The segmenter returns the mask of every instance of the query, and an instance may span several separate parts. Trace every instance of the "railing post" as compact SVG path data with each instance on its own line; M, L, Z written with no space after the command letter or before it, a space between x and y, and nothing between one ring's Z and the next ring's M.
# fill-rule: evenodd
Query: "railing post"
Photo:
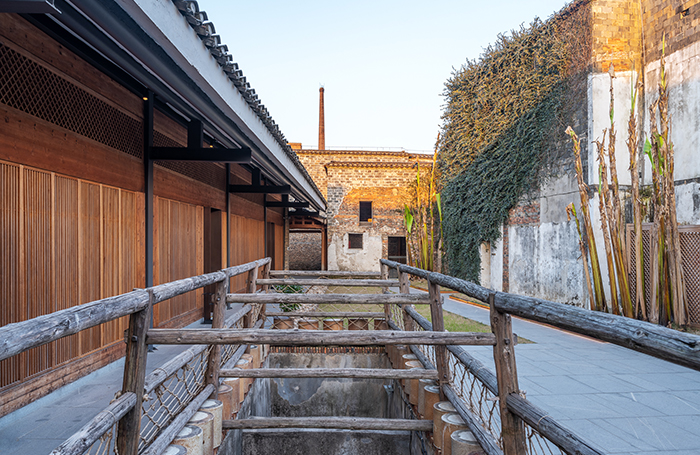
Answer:
M399 290L401 294L410 294L410 287L409 274L400 270L400 267L397 267L398 274L399 278ZM409 331L414 331L413 320L409 314L404 310L403 312L404 330Z
M389 266L383 263L380 263L381 273L380 280L388 280L389 274ZM388 326L390 319L391 311L390 304L386 303L385 302L384 307L385 319L388 328ZM386 295L389 291L388 287L382 287L382 293Z
M488 298L490 310L490 319L492 331L495 336L494 355L499 396L499 405L501 418L504 455L518 455L527 453L526 449L524 425L521 419L516 415L508 410L506 402L509 394L519 394L519 389L513 339L511 316L496 309L494 304L495 294L491 293Z
M271 260L265 264L263 268L262 275L262 279L270 279L270 272L272 264L272 260ZM266 305L267 304L263 303L260 312L260 319L266 320ZM262 285L262 293L268 293L269 289L269 285ZM264 329L264 324L263 327Z
M212 329L217 329L224 328L225 322L225 303L229 285L229 278L228 276L223 280L216 283L216 290L212 299L213 306ZM208 360L206 375L206 384L213 384L215 387L211 398L218 399L219 374L221 363L221 345L213 345Z
M438 284L434 283L428 278L427 282L430 300L430 305L432 325L433 331L438 332L444 331L444 324L442 304L442 298ZM439 376L438 380L440 387L440 400L444 402L445 398L442 386L449 384L450 380L449 372L447 362L446 346L442 345L436 345L433 347L435 354L436 366Z
M256 266L248 272L247 279L247 285L246 289L247 293L256 293L258 275L259 271L259 266ZM252 328L256 321L256 315L254 310L246 314L244 318L243 328Z
M151 320L151 315L154 297L153 292L149 289L149 302L147 307L140 311L133 313L129 316L129 325L126 338L126 350L122 392L134 392L136 396L136 402L133 408L122 417L118 424L117 439L117 446L119 455L137 455L140 435L140 425L146 369L147 350L146 337Z

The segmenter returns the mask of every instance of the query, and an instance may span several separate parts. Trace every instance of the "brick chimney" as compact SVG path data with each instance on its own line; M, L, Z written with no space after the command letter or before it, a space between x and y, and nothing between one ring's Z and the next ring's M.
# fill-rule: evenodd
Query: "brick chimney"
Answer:
M318 150L325 150L325 133L324 110L324 89L322 86L319 91L319 137Z

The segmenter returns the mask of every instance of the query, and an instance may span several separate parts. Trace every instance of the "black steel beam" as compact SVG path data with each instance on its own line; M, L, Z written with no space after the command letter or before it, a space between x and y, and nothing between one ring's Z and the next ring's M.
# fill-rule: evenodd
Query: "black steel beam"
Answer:
M283 202L273 201L266 201L266 207L273 208L304 208L309 207L309 202L288 202L281 201Z
M198 148L178 147L151 147L151 160L199 161L233 163L246 164L251 162L251 149L247 147L237 149L202 147Z
M0 3L0 13L11 13L46 14L60 14L61 12L54 5L53 0L2 0Z
M252 185L229 185L229 192L234 193L239 193L280 194L289 194L291 191L291 186L289 185L272 186Z

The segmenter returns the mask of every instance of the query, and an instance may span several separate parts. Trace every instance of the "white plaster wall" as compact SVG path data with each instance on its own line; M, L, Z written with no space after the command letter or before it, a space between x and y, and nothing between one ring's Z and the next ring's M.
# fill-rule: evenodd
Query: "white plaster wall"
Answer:
M481 285L486 287L490 287L491 277L490 279L491 269L491 252L490 243L485 242L480 245L480 274L479 281Z
M588 135L590 142L588 146L588 185L599 185L599 164L597 158L597 148L594 141L601 141L605 138L606 150L608 145L608 134L603 134L605 129L609 129L611 125L609 112L610 108L610 76L606 73L597 73L589 75L588 83L588 115L589 120ZM631 185L631 180L629 170L629 155L626 143L628 123L631 107L631 92L632 82L636 83L637 76L636 72L628 71L624 72L616 72L613 84L615 101L614 106L614 118L616 134L615 151L618 177L620 185Z
M540 204L540 223L558 223L567 221L566 207L573 201L578 211L580 204L580 198L578 190L578 182L575 173L571 173L550 179L546 182L541 191L539 200Z
M677 185L675 189L676 196L677 216L678 222L681 224L688 224L695 225L700 224L700 184L698 183L693 182L683 185Z
M544 223L538 226L509 226L509 293L526 295L579 306L586 303L588 299L578 243L578 236L574 222L561 223Z
M329 270L353 271L380 271L380 260L382 256L382 235L373 236L365 232L363 235L363 249L352 249L348 248L349 242L347 233L341 236L336 234L332 236L328 249L328 266Z
M491 254L490 265L491 269L489 274L490 278L490 282L487 284L482 283L482 285L496 291L503 291L503 252L502 243L503 227L501 227L501 239L491 243L490 254Z
M674 177L675 181L696 178L700 176L700 41L666 56L666 76L669 93L669 110L672 124L671 135L671 140L674 145L675 168ZM648 106L658 98L658 85L660 77L660 59L648 64L646 68L646 108L644 112L648 112ZM651 179L650 165L646 159L645 176L648 184ZM649 118L644 122L645 134L649 137Z

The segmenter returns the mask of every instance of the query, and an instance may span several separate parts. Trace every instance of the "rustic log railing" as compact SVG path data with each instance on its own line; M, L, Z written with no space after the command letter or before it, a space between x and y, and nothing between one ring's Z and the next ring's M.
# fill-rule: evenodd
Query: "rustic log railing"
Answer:
M531 441L540 437L549 451L553 448L550 443L566 454L601 455L600 450L564 427L520 395L514 351L515 339L511 329L510 314L548 323L571 330L581 321L590 322L584 328L576 327L576 332L592 335L606 325L608 331L603 339L627 346L634 344L636 349L662 357L670 351L697 354L700 344L693 344L692 339L668 333L674 340L683 339L685 343L673 344L673 349L669 349L667 343L662 354L655 350L658 343L631 343L627 337L630 325L620 322L624 328L618 331L612 322L623 318L584 311L569 311L579 309L557 303L494 292L473 283L382 259L381 266L398 270L401 293L409 292L403 285L410 274L427 280L431 300L435 298L440 285L489 304L491 309L491 327L495 336L494 355L496 375L491 372L459 346L446 346L450 361L442 360L436 349L428 349L424 346L414 345L410 348L427 368L438 368L441 391L465 421L487 454L492 455L517 455L538 453ZM416 312L409 304L399 304L400 312L387 311L388 326L394 329L436 331L435 325ZM485 400L496 402L498 411L482 412ZM480 403L474 403L471 396L475 388L481 388ZM441 321L436 312L438 305L431 305L431 319ZM643 333L658 333L655 327L645 327ZM686 359L677 359L678 363L689 365ZM470 385L457 376L469 377ZM491 421L496 413L499 417L496 422Z
M533 454L532 440L541 440L567 454L598 454L602 453L520 395L510 318L513 314L605 340L700 370L700 337L621 317L581 309L543 300L501 293L458 279L382 259L380 273L269 271L270 258L89 303L27 321L0 327L0 360L122 316L130 316L122 394L104 411L53 452L57 454L82 454L104 435L118 433L111 448L121 454L161 453L207 397L216 396L220 377L281 378L327 377L397 379L418 378L437 379L442 397L452 402L488 455ZM336 369L271 369L231 370L251 343L290 346L350 346L407 345L424 365L426 370ZM212 329L148 329L149 312L156 303L213 283L215 287ZM439 285L490 304L492 334L444 332ZM225 421L224 428L296 428L397 429L399 425L414 431L431 431L432 423L409 420L338 418L333 419L275 419ZM142 396L154 393L196 363L198 387L168 419L155 421L152 410L141 404ZM280 316L307 318L373 319L385 323L386 330L262 330L265 319ZM190 344L194 345L147 376L145 370L146 344ZM299 286L311 287L370 288L380 289L380 294L309 294L257 293L258 287ZM325 309L329 303L349 306L375 305L379 311L267 311L267 304L321 305ZM470 355L460 344L494 346L495 375ZM230 277L247 273L246 294L228 294ZM410 294L410 275L428 280L428 294ZM430 303L432 324L412 307ZM243 307L224 319L225 303L242 303ZM388 280L390 267L398 271L398 280ZM388 289L398 287L399 294L390 294Z
M253 320L249 317L254 306L246 305L224 321L224 307L230 279L242 273L248 273L249 280L248 292L256 292L258 269L263 268L263 279L269 278L270 257L211 273L183 279L87 303L28 320L0 327L0 361L25 351L124 316L130 316L129 326L125 339L127 346L122 393L108 407L51 453L58 454L83 454L107 434L113 435L106 447L101 445L101 453L117 452L123 455L142 453L161 453L199 407L204 400L217 394L218 373L224 361L238 360L245 350L244 344L223 358L218 345L213 346L207 358L208 364L201 392L173 417L146 447L141 433L142 419L149 416L142 409L142 397L152 392L195 358L205 353L209 346L193 346L146 377L145 371L148 322L153 305L171 298L216 283L217 289L214 299L214 314L212 327L219 329L232 326L245 318L251 319L245 327L260 328L263 320ZM118 434L114 439L115 426Z

